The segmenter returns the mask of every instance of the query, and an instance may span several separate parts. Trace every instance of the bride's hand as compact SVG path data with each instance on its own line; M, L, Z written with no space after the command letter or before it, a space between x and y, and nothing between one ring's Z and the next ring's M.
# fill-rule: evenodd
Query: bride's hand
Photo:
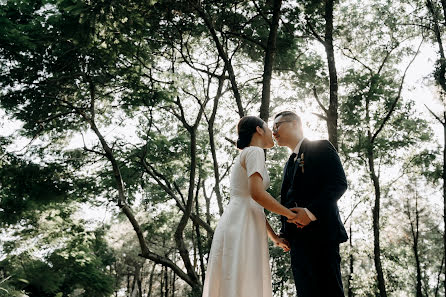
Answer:
M284 252L286 252L290 251L290 245L288 241L286 239L282 238L277 238L274 242L275 245L283 249Z
M290 223L291 223L295 224L298 228L302 228L304 226L302 225L298 222L299 220L299 214L295 212L290 211L292 215L288 216L287 217L287 222Z

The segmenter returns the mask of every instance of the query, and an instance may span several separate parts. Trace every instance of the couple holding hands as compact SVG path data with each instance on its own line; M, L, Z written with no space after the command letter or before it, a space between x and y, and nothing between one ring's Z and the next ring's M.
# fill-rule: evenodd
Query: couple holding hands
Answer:
M295 281L297 296L302 297L333 297L344 296L340 267L339 244L346 241L348 237L340 217L337 202L347 189L347 183L344 171L338 155L332 144L328 140L312 141L304 138L301 120L298 115L290 111L285 111L275 115L272 131L261 118L250 116L242 117L237 126L238 137L237 146L241 151L232 169L230 181L230 201L221 218L214 233L203 290L203 297L272 297L272 288L267 237L286 252L290 251L291 267ZM279 146L287 146L293 152L284 167L280 203L267 192L270 182L265 163L264 150L274 146L273 136ZM277 236L265 217L264 208L281 216L281 230Z

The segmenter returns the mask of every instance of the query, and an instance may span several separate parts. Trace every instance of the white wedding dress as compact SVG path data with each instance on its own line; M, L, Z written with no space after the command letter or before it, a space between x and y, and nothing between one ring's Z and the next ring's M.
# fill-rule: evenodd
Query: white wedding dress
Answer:
M251 198L248 188L248 177L257 172L262 176L264 189L268 188L270 181L265 165L264 152L260 147L252 146L244 149L238 156L232 169L230 183L230 202L222 215L215 231L209 256L206 276L203 288L203 297L272 297L271 273L269 263L269 254L267 238L266 221L263 207Z

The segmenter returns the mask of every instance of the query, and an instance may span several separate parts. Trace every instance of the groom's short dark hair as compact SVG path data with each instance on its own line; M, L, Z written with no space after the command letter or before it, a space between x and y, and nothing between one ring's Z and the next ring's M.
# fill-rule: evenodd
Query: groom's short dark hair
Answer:
M277 117L282 116L283 119L287 121L297 121L297 122L300 126L302 125L301 118L295 113L291 111L284 111L277 113L274 117L274 119L279 118Z

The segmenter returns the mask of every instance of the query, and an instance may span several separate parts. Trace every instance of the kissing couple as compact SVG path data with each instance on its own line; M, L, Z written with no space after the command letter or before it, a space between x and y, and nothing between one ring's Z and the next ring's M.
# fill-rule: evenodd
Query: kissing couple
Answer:
M339 244L346 241L348 237L340 217L337 202L347 189L346 177L336 149L328 140L312 141L304 138L301 119L295 112L283 111L275 115L272 131L262 119L254 116L244 116L237 125L238 138L237 147L241 150L232 168L230 180L230 201L220 219L214 233L203 290L203 297L273 297L267 236L286 252L290 251L291 265L298 297L333 297L344 296L340 267ZM267 192L270 180L265 164L264 150L274 146L273 136L279 146L287 146L292 152L284 167L280 203ZM264 208L281 216L281 230L277 235L265 218Z

